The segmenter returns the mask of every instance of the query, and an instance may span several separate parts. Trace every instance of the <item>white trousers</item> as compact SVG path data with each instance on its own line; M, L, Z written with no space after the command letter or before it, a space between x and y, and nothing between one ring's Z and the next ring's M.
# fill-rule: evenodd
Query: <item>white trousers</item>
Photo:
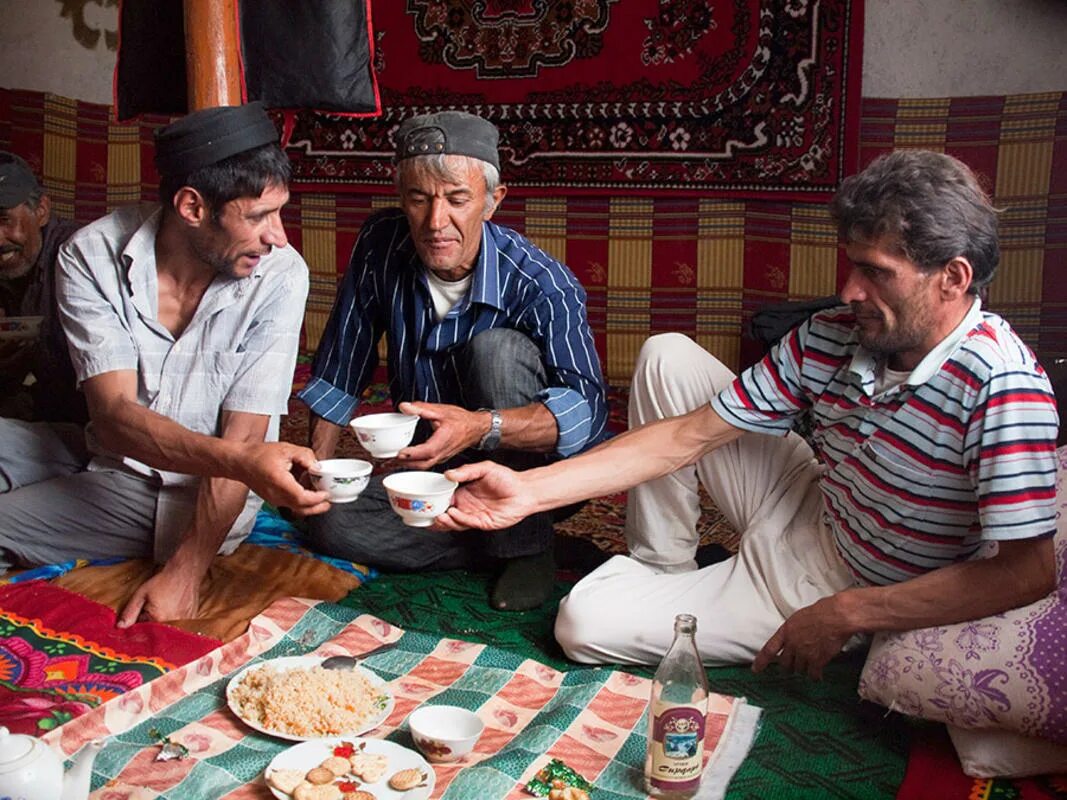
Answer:
M555 629L556 637L570 659L586 663L657 664L672 641L674 617L681 612L698 616L696 643L706 665L749 663L791 613L856 583L837 553L822 516L822 502L818 486L819 467L808 444L794 433L784 437L747 434L699 460L696 464L630 490L625 531L631 556L616 556L579 582L561 603ZM631 388L629 427L684 414L706 403L735 377L728 369L689 338L679 334L664 334L647 339L639 356ZM699 481L720 510L742 534L738 554L725 561L698 570L694 558L698 544L696 525L700 512Z

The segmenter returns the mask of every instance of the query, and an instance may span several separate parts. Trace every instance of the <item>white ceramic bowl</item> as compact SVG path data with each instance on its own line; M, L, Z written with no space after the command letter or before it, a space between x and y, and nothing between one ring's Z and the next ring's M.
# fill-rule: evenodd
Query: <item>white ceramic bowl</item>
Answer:
M383 483L393 509L408 526L426 527L432 524L434 518L443 513L449 506L458 484L438 473L425 471L396 472L384 478Z
M447 762L459 760L473 749L484 729L484 724L473 712L456 706L440 705L425 705L418 708L409 715L408 722L415 744L430 762Z
M391 458L396 456L400 450L409 444L413 436L419 419L418 415L410 415L398 413L377 413L354 418L349 424L362 446L375 458Z
M317 465L309 469L312 483L317 490L329 492L330 503L348 503L356 500L368 484L373 467L371 463L358 459L339 458L319 461Z

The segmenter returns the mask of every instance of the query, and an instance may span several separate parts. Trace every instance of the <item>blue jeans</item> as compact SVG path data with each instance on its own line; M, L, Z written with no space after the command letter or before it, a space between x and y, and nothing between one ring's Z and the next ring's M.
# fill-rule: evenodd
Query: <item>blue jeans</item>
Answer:
M545 552L553 542L552 513L535 514L510 528L493 532L466 531L457 533L429 531L404 525L391 508L379 476L374 478L355 502L333 506L327 513L309 518L308 545L314 549L330 555L395 571L488 567L494 559L506 559ZM529 405L548 384L540 351L529 338L512 329L494 329L481 333L454 355L455 366L462 378L463 395L456 404L468 409L493 408L505 409ZM484 452L473 448L458 455L437 470L482 460L492 460L519 471L543 465L559 457L553 454L508 450ZM430 431L420 429L416 438L425 438Z

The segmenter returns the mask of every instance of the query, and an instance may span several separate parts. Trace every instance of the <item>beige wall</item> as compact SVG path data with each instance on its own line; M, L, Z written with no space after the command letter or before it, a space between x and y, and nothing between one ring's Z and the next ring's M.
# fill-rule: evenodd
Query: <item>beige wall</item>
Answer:
M1067 0L866 0L866 23L863 96L871 97L938 97L1067 90ZM103 34L91 50L75 41L71 19L60 17L63 8L81 9L87 31L116 28L117 8L104 6L107 0L0 0L0 86L40 90L99 103L110 103L114 54L105 47ZM623 3L614 8L620 14Z
M1067 90L1067 2L1063 0L866 0L866 26L864 46L863 97L891 98L951 97L1057 91Z

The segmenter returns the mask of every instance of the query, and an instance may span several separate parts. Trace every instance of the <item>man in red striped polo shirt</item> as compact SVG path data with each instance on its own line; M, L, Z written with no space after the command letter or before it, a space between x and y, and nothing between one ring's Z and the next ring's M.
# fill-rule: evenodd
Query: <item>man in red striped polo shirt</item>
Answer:
M1057 584L1053 550L1057 415L1049 381L1033 354L1002 318L981 309L980 290L992 280L999 258L996 212L971 170L946 154L911 150L887 154L844 182L830 206L852 267L841 293L842 306L818 313L785 337L762 361L737 377L685 336L669 334L646 341L634 375L628 433L581 456L517 475L490 464L471 465L448 473L465 484L439 526L495 528L539 510L632 487L627 516L628 557L616 556L578 583L561 605L555 633L568 656L582 662L656 663L669 645L675 613L698 614L697 645L706 664L752 663L758 672L772 662L819 678L827 661L864 633L914 629L975 619L1034 602ZM742 535L738 554L724 562L696 568L699 482ZM810 413L815 425L812 447L790 430L802 413Z

